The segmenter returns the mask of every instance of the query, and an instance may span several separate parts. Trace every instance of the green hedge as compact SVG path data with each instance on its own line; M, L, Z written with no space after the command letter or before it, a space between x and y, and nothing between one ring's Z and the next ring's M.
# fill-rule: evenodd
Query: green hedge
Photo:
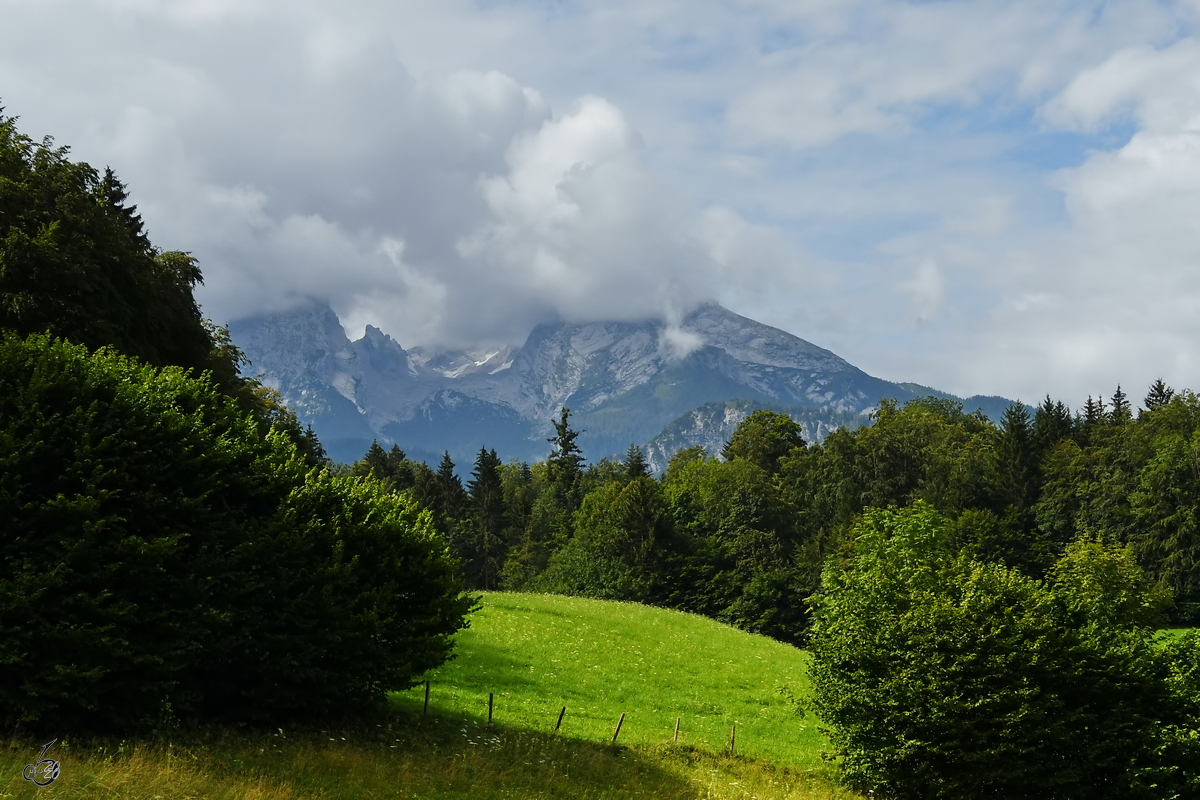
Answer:
M1200 797L1200 640L1193 638L1162 645L1156 638L1156 618L1166 599L1146 582L1129 548L1086 540L1074 541L1043 582L1001 565L974 561L947 546L947 522L929 506L919 502L909 509L868 510L856 528L851 555L828 564L818 596L810 643L815 709L828 727L845 776L856 787L881 797L925 800L971 798L1141 798L1157 800Z
M372 483L312 469L284 434L263 431L206 379L191 379L179 368L156 369L103 348L96 352L42 335L22 339L9 333L0 343L0 719L32 725L117 730L156 724L165 718L269 721L325 716L375 701L446 658L470 604L454 579L454 565L425 515Z

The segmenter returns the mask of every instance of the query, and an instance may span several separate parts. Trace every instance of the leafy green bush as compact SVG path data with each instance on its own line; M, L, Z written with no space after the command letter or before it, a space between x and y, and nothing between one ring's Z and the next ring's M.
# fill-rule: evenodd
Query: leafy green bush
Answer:
M828 725L847 780L857 787L895 798L1022 798L1186 797L1196 788L1196 718L1171 688L1169 667L1197 657L1187 646L1169 658L1156 648L1154 623L1163 602L1147 585L1128 548L1083 541L1073 543L1044 582L1002 565L974 561L947 546L946 521L926 504L899 510L868 510L857 527L850 556L829 564L816 605L811 641L814 709Z
M427 512L421 515L410 500L373 481L336 477L323 470L312 470L293 489L257 537L238 544L224 559L222 635L198 665L197 685L207 717L269 721L283 717L332 716L413 684L413 678L444 662L451 652L450 634L462 627L471 601L461 593L454 565Z
M31 724L123 729L154 721L169 713L188 718L262 719L326 714L409 684L414 675L444 659L469 604L453 581L453 565L427 521L404 500L386 497L379 487L310 468L285 433L263 428L206 379L189 379L181 368L155 369L106 349L95 351L37 334L25 340L8 333L0 342L0 719Z

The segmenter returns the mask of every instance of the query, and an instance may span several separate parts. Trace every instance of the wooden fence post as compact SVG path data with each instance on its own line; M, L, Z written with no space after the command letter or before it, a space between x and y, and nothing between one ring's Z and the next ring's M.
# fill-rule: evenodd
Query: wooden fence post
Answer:
M566 707L562 707L554 730L555 730L556 734L558 732L564 717L566 709Z
M674 742L678 743L679 736L680 724L681 718L677 717L675 725L674 734Z
M494 693L489 693L487 727L490 728L492 727L493 717L493 711Z
M430 681L426 680L425 684L424 703L423 716L427 716L430 696Z
M612 743L616 742L622 725L625 717L625 712L622 713L618 722L612 738Z

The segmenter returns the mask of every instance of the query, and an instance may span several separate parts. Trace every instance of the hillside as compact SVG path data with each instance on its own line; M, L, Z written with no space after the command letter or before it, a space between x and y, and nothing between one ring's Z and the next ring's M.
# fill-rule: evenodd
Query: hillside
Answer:
M431 712L485 718L488 692L495 693L495 719L508 725L550 732L563 705L568 709L560 729L564 736L599 742L610 740L620 714L627 714L620 733L620 742L654 745L672 741L676 717L681 719L681 742L718 754L728 749L732 725L737 725L736 751L805 770L820 770L823 741L812 719L801 719L791 698L803 692L806 655L798 649L761 636L752 635L701 616L641 605L563 596L492 592L483 595L482 608L473 615L471 627L459 633L456 658L431 673ZM400 697L403 707L416 708L424 692L419 688Z
M55 745L63 776L41 794L66 799L103 797L121 800L150 797L255 798L262 800L353 800L365 797L398 797L434 800L576 797L610 800L633 798L685 800L850 800L859 796L831 785L819 756L822 742L812 720L797 717L785 693L803 688L804 652L694 615L636 605L556 596L488 593L470 628L458 634L458 658L431 674L430 716L422 716L423 688L397 694L384 716L350 725L265 731L212 730L131 742L64 738ZM22 765L40 750L44 739L12 738L0 751L0 797L40 797L38 788L20 779ZM495 694L494 727L486 728L488 691ZM616 747L609 742L620 713L627 713ZM737 724L736 756L728 753L730 725ZM553 730L561 706L569 708L558 733ZM675 718L681 717L680 744L672 743Z

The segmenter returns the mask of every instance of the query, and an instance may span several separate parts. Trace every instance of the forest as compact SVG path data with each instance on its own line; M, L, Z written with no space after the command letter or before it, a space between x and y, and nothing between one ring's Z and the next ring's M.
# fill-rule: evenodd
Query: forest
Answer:
M1174 597L1170 618L1180 625L1200 620L1200 538L1196 519L1200 491L1200 397L1155 382L1136 409L1119 386L1110 398L1089 399L1078 413L1048 397L1033 410L1016 402L998 425L950 400L925 397L900 406L884 398L868 427L836 431L820 444L805 443L792 419L772 411L758 410L743 422L719 455L692 448L676 454L662 477L649 476L640 450L632 444L624 460L586 463L565 408L557 420L545 462L505 463L495 451L481 448L464 486L447 454L436 471L375 444L350 472L373 475L427 508L461 562L464 579L472 588L538 591L637 601L692 611L792 643L803 643L809 617L805 600L819 588L822 564L843 546L866 508L906 507L921 500L948 519L955 547L980 560L1017 568L1030 577L1041 578L1072 541L1082 538L1129 545L1147 574Z

